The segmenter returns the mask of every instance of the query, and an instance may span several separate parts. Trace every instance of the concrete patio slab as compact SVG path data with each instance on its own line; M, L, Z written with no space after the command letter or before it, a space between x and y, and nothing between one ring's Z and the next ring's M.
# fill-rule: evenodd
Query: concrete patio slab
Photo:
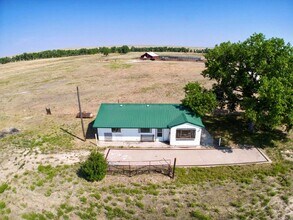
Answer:
M131 165L145 165L147 161L154 161L165 160L173 162L175 157L177 160L176 165L185 167L192 166L211 166L234 165L250 164L265 163L271 163L270 159L259 149L255 148L239 148L235 149L231 148L225 148L221 149L108 149L104 152L109 163L115 164L115 162L120 165L127 165L131 162Z

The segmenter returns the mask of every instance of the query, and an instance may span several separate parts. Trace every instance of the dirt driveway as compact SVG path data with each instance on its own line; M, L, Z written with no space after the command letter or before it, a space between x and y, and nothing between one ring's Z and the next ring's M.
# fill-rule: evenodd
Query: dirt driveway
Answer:
M243 148L241 149L226 148L222 149L107 149L105 153L108 161L115 164L115 161L119 161L119 165L124 165L120 162L125 161L125 165L128 165L128 161L131 161L132 165L143 165L147 161L160 160L164 160L173 161L175 157L177 160L177 166L209 166L232 165L251 164L262 163L266 163L271 162L269 158L260 150L256 148Z

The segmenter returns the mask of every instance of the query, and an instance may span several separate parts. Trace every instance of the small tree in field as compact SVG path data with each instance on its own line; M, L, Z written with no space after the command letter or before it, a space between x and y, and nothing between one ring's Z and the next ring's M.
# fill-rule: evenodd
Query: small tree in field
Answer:
M82 163L79 171L80 173L86 180L91 181L98 181L102 180L105 176L107 171L107 163L104 157L101 153L95 151L91 152L91 153L86 161Z

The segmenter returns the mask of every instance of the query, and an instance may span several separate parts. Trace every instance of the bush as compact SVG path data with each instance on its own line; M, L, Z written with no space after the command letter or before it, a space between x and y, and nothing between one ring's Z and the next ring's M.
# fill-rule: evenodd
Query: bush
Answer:
M83 176L86 180L91 181L98 181L102 180L105 176L107 171L107 163L103 155L100 153L93 151L85 162L81 164L79 171L82 177Z

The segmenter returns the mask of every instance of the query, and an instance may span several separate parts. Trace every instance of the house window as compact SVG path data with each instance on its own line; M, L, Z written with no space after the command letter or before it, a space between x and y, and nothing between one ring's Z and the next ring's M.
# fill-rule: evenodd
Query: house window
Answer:
M157 129L157 137L162 137L162 129Z
M190 140L195 139L195 129L177 129L176 132L176 139L183 140Z
M112 129L112 133L121 133L121 128L112 128L111 131Z
M151 133L151 129L149 128L140 128L139 131L139 133Z

